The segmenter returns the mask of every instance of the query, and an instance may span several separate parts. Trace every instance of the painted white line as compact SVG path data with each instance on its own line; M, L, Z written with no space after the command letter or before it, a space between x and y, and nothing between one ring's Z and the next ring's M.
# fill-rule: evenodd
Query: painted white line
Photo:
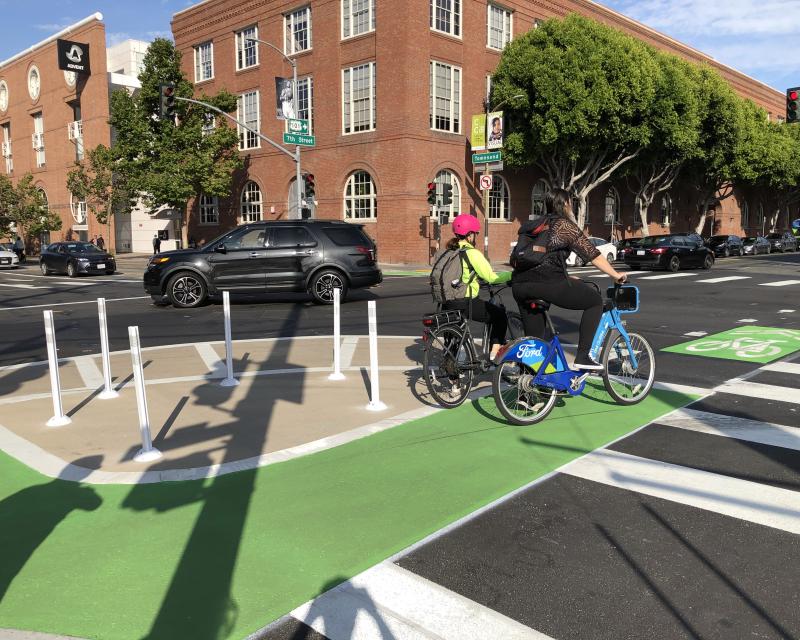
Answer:
M66 306L84 304L97 304L96 300L91 300L87 301L81 301L71 302L55 303L35 305L12 307L0 307L0 311L17 311L26 309L45 308L60 306ZM112 299L106 299L107 303L111 302L148 299L152 296L137 296L135 297L128 297ZM44 288L42 287L34 287L30 286L27 288Z
M84 639L72 636L55 635L41 632L26 631L0 628L0 639L5 640L82 640Z
M638 270L632 271L620 271L620 273L624 273L627 276L635 275L645 273L649 273L648 271ZM597 274L599 275L594 275L588 276L594 278L600 278L609 277L605 274Z
M644 277L640 280L662 279L666 279L684 277L694 276L698 274L692 273L669 273L671 274L666 274Z
M693 332L688 332L682 335L692 337L701 337L709 334L707 333L709 332L701 331L691 331Z
M21 284L10 284L0 283L0 286L7 287L16 288L33 289L37 289L42 288L33 285Z
M352 366L352 362L359 340L357 336L349 336L342 339L342 343L340 357L340 368L345 369Z
M736 322L739 323L754 323L759 321L757 319L747 318L745 319L741 319Z
M74 360L76 366L86 388L96 389L104 385L104 379L102 373L98 367L95 360L91 355L77 356Z
M800 492L788 490L672 464L608 450L597 450L569 464L563 469L563 473L589 480L741 519L800 535Z
M208 370L213 376L226 375L225 366L220 357L208 342L194 344L196 350L206 366Z
M798 284L800 284L800 280L783 280L785 281L780 281L768 283L761 283L760 286L779 287L788 286Z
M714 388L718 392L734 394L755 398L785 402L795 404L800 404L800 394L796 388L791 388L764 384L740 380L732 380Z
M709 279L699 280L696 282L705 283L717 283L730 281L734 281L744 279L749 279L752 277L746 276L730 276L728 277L722 277Z
M291 615L331 640L349 640L357 638L378 638L456 640L467 638L501 638L505 640L552 640L548 637L493 610L389 562L383 562L352 578L291 612Z
M796 311L793 309L783 309L778 311L779 315L781 313L793 313Z
M656 381L653 385L654 389L669 391L690 395L705 396L711 393L710 389L693 386L674 383L669 383Z
M786 362L775 362L761 367L761 370L795 374L800 375L800 363Z

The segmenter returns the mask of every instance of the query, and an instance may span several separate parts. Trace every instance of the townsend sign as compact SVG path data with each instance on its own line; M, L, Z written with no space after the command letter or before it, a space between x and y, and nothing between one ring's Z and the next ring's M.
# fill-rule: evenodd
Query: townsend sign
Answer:
M57 39L58 65L59 69L85 75L90 75L89 44Z

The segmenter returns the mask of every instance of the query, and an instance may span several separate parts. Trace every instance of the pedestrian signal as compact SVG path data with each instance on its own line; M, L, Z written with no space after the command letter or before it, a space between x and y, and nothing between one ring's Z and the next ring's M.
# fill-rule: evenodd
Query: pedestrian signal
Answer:
M434 206L436 205L436 186L435 182L431 182L427 184L427 201L429 205Z
M442 185L442 206L448 206L452 204L452 195L453 189L452 184L446 183Z

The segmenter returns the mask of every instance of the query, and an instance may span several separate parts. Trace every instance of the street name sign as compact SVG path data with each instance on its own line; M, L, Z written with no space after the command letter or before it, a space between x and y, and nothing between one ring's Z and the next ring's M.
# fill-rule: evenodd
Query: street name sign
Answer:
M472 155L472 161L473 165L478 164L482 164L496 162L501 162L501 151L494 151L496 152L491 152L476 154Z
M283 133L283 142L286 144L290 144L302 146L315 146L315 136L311 135L306 135L291 133Z

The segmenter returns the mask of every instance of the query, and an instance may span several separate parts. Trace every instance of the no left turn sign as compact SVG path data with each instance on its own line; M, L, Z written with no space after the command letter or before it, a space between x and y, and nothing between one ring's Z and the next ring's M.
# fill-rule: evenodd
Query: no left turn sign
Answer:
M492 175L480 175L480 190L491 190L492 186Z

